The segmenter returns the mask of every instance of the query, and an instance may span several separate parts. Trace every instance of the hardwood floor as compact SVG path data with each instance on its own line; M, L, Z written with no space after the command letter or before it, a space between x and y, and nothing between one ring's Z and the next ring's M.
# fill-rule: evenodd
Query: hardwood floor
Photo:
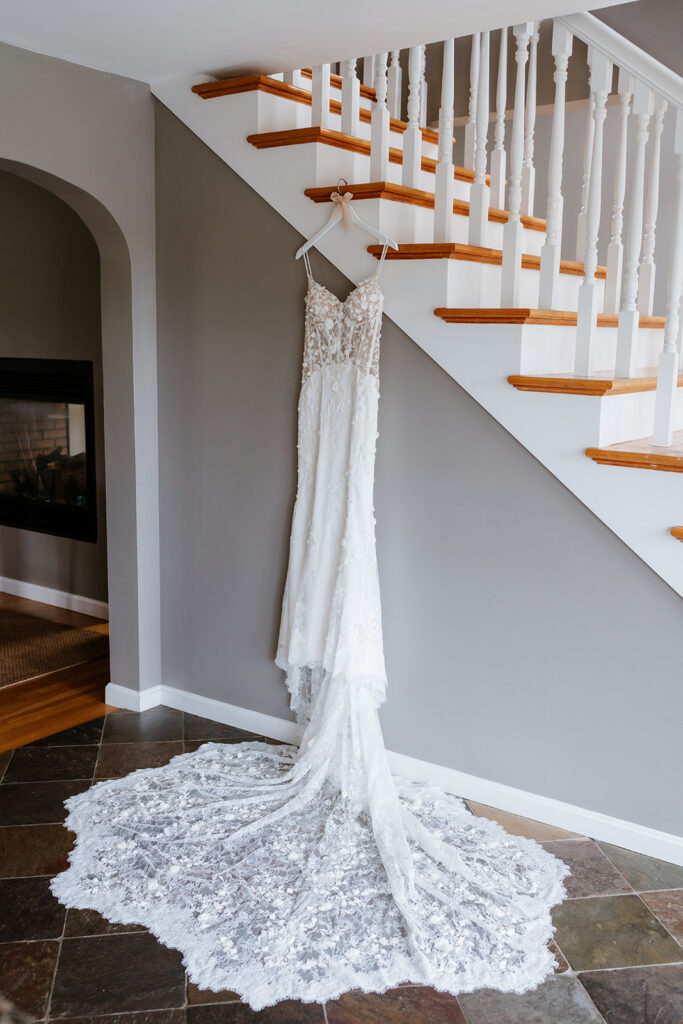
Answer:
M29 679L0 689L0 753L107 714L114 709L104 702L105 687L110 677L108 656L96 659ZM0 593L0 616L4 608L14 610L76 628L84 628L108 635L108 622L94 617L26 599Z

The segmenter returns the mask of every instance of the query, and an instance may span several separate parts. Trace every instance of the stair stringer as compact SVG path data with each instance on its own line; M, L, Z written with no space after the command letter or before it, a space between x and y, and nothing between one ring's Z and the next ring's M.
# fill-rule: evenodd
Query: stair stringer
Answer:
M597 465L585 456L585 448L600 444L604 404L642 396L612 396L604 398L520 392L507 383L507 375L524 372L525 352L542 342L545 329L536 325L448 324L434 316L434 308L447 304L448 275L453 272L453 260L387 261L383 273L386 315L393 321L678 594L683 596L683 552L671 541L670 526L680 520L683 495L679 474ZM245 140L258 129L260 106L276 99L254 91L205 101L191 92L191 85L208 80L208 76L196 76L153 84L153 94L301 234L308 237L321 226L321 209L304 195L304 188L318 184L332 184L342 177L352 180L359 163L356 155L314 143L259 151ZM346 276L356 283L372 272L377 262L359 249L358 233L328 233L317 248ZM363 217L382 226L386 213L387 200L363 200ZM563 327L549 330L571 332L575 328ZM406 217L425 212L406 210ZM491 306L497 305L498 296L492 296Z

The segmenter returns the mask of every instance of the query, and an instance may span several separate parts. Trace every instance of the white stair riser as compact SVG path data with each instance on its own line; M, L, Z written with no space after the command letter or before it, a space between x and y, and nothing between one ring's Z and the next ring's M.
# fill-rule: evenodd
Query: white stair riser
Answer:
M519 373L540 376L550 373L572 373L574 369L574 359L576 328L567 326L553 326L525 325ZM616 355L617 327L601 327L596 331L595 352L595 372L614 373ZM638 352L637 365L644 368L656 366L658 355L662 345L663 331L658 328L639 329L637 338Z
M502 271L502 266L493 264L483 264L472 261L451 260L446 298L443 304L451 307L488 308L495 304L491 298L500 295ZM539 271L535 269L522 268L520 272L520 292L519 307L539 309ZM561 274L558 308L571 311L577 309L578 293L582 278L572 275ZM604 282L600 281L599 287L602 296Z
M590 400L600 402L599 446L605 446L648 436L652 433L655 405L655 390L614 396ZM673 417L673 430L683 428L683 389L679 388L675 399Z
M391 260L391 276L397 287L412 289L419 286L421 295L433 295L434 305L461 308L489 308L494 304L491 299L500 293L502 266L467 260L441 259ZM543 366L521 372L537 373L570 371L569 363L573 356L573 340L575 328L534 326L538 340L545 337L548 332L559 332L557 339L552 345L543 344L540 359ZM521 268L521 307L538 308L539 270ZM561 284L562 309L575 310L582 277L562 274ZM643 357L651 349L661 347L661 331L640 332L648 337L649 348L643 347ZM609 351L616 347L615 332L608 328L600 329L611 333ZM375 201L382 209L386 204L381 201ZM532 352L529 356L530 362L537 358ZM601 292L605 282L600 281ZM554 361L552 369L548 361Z
M257 90L250 94L258 97L258 105L257 118L252 129L254 133L262 133L289 130L311 126L311 106L270 93ZM422 156L437 160L438 150L437 145L423 139L422 148ZM370 122L359 121L355 137L370 141ZM390 146L402 150L403 146L403 132L390 130ZM330 113L327 127L335 131L341 131L341 114ZM233 96L215 97L207 102L216 103L220 100L230 101Z

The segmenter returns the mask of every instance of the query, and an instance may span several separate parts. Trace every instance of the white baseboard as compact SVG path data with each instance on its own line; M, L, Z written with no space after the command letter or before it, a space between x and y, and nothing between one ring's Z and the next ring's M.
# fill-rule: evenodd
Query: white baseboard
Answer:
M300 731L296 723L162 684L139 691L109 682L105 692L105 702L116 707L134 711L142 711L161 705L183 711L260 735L264 735L288 743L298 743Z
M105 687L105 703L115 708L138 712L144 711L162 704L169 706L166 702L162 693L163 687L159 685L140 691L114 683L110 682Z
M450 768L423 761L401 753L388 751L390 767L395 774L437 785L446 791L499 809L683 866L683 837L664 832L588 809L484 779ZM137 712L161 705L185 711L258 734L293 743L297 743L299 732L296 723L162 684L139 692L110 682L106 689L106 703Z
M39 602L104 619L108 619L108 603L84 596L73 594L36 584L0 576L0 592Z

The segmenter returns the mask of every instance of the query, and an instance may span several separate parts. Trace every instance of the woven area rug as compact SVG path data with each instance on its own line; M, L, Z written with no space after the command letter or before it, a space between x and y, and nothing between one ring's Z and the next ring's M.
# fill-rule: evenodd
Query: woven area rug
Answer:
M11 610L0 609L0 688L49 672L107 655L109 647L108 637L89 630L74 628L51 621Z

